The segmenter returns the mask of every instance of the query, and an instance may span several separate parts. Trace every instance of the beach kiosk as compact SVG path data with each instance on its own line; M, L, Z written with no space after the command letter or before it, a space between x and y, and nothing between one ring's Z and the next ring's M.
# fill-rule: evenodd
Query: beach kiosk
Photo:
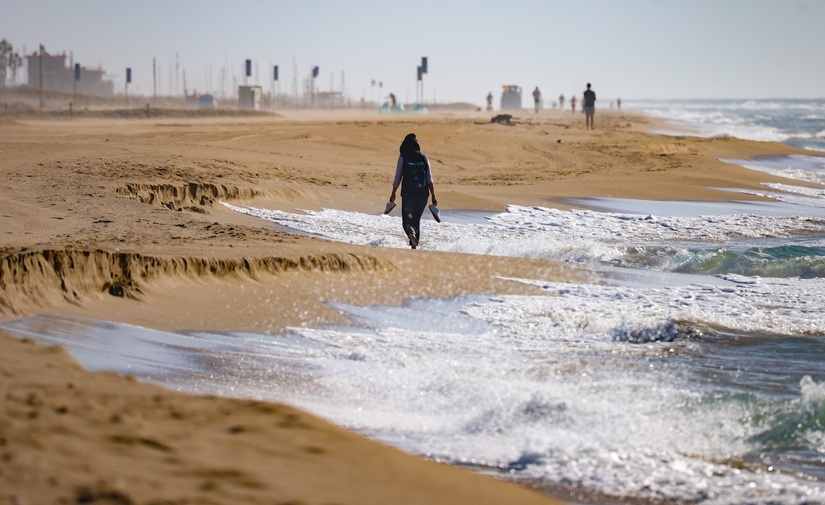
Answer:
M263 93L261 86L239 86L238 91L238 108L244 110L260 110L261 108Z
M501 110L514 109L522 109L522 89L519 85L504 84L501 99Z

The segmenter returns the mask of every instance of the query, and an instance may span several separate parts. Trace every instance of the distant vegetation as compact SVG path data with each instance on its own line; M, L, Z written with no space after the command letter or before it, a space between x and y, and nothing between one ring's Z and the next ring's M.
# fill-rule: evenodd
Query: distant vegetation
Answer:
M12 81L16 81L17 71L23 66L23 59L20 54L15 51L12 44L5 39L0 40L0 89L5 89L8 73L11 69Z

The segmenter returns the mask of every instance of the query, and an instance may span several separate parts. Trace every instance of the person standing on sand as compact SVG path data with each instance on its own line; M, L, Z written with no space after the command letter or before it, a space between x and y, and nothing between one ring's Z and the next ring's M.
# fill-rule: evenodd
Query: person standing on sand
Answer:
M420 219L426 207L430 194L432 195L432 205L438 205L434 189L431 167L427 156L421 153L419 144L414 133L410 133L404 139L400 147L400 155L398 159L391 194L389 201L394 203L397 189L401 185L402 207L402 225L412 249L416 249L420 240Z
M587 82L586 88L587 88L583 95L583 108L586 118L586 129L594 129L594 122L595 106L596 96L595 92L591 90L591 84Z
M559 109L563 109L564 108L564 104L565 98L563 92L559 97Z
M541 107L541 93L537 85L532 94L534 99L534 108L536 113L538 113Z
M487 99L487 110L490 111L493 109L492 103L493 101L493 96L492 92L488 92Z
M575 113L576 109L576 100L575 96L572 96L570 102L571 102L572 112Z

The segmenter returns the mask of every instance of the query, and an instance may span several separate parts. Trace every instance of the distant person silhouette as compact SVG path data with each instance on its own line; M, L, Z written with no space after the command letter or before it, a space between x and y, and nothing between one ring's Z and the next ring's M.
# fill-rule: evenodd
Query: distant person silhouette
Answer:
M617 106L617 108L620 112L621 108L621 104L622 104L621 98L617 98L617 102L616 100Z
M537 114L541 107L541 93L538 87L536 87L533 92L532 94L534 99L534 109Z
M576 100L575 96L572 96L570 101L573 114L576 110Z
M594 129L594 120L596 96L595 92L591 88L591 83L587 83L585 92L583 94L583 108L586 119L586 129Z
M563 94L560 94L559 99L559 108L562 109L564 108L564 104L565 98Z
M490 111L493 109L492 103L493 101L493 96L492 92L488 92L488 94L486 98L487 100L487 110Z

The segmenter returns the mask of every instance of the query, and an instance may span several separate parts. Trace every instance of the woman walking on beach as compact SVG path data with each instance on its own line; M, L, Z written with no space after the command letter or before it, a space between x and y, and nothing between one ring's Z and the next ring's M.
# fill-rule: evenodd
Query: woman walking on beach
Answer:
M397 189L401 185L402 207L402 225L408 237L411 248L416 249L420 239L420 219L426 207L430 194L432 194L432 205L438 205L434 189L431 168L429 160L420 150L419 144L414 133L410 133L404 139L400 147L400 155L398 159L391 194L389 201L394 203Z

